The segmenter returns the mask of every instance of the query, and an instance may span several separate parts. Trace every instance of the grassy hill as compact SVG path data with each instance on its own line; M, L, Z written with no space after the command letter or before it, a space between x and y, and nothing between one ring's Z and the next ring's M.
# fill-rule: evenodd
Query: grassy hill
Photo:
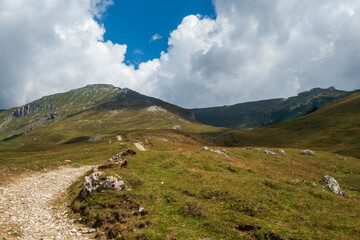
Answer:
M360 93L356 93L326 104L315 111L301 118L250 131L242 131L238 130L227 132L218 139L222 144L234 146L245 146L250 145L255 146L292 147L311 148L327 150L333 152L360 157Z
M252 129L270 125L288 120L295 119L305 115L322 105L335 99L343 97L351 92L341 91L331 87L327 89L315 88L309 91L303 92L294 97L286 98L288 99L273 99L237 104L229 106L218 107L210 108L192 109L192 111L196 120L204 124L221 127L225 127L235 129Z

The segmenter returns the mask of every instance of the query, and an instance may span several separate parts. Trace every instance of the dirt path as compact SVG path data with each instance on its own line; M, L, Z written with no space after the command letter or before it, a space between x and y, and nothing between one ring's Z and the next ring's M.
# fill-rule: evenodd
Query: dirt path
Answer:
M141 143L134 143L134 144L137 148L138 150L143 151L147 151L143 144Z
M83 167L81 168L66 168L46 173L39 173L22 179L9 185L5 188L0 188L0 233L1 239L90 239L90 236L86 233L86 229L80 229L79 226L75 226L72 221L67 218L66 213L68 210L65 204L52 206L53 201L63 194L70 185L74 181L91 169L91 167Z

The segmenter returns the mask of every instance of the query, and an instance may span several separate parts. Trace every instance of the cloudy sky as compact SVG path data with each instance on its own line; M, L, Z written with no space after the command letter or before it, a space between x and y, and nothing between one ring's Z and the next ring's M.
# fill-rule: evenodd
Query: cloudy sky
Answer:
M228 104L277 97L286 97L311 88L335 86L340 89L351 90L360 88L360 0L229 0L199 1L195 6L189 1L175 1L153 0L151 5L145 4L148 0L55 0L0 0L0 109L20 105L43 96L95 83L107 83L136 90L144 94L151 95L184 107L199 107ZM138 2L137 8L125 3L132 1ZM122 12L128 12L128 17L119 18ZM170 2L175 5L164 7L165 2ZM130 30L136 28L135 35Z

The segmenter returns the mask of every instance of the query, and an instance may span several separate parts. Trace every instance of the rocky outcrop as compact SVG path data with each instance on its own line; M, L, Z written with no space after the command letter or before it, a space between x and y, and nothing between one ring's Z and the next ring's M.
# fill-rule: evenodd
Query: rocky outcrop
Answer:
M322 178L322 179L327 185L327 186L330 190L336 194L344 197L348 197L342 190L339 185L337 181L332 177L328 175L327 175Z
M49 105L33 103L29 103L31 104L27 104L15 109L12 113L12 116L18 118L27 116L35 113L39 111L48 110L53 110L57 109L57 106L53 105Z
M315 153L312 151L308 149L304 150L300 153L302 155L315 156Z

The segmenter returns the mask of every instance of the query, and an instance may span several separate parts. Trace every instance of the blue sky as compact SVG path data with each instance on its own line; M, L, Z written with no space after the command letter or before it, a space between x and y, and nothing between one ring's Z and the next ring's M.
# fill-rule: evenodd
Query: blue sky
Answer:
M97 20L105 26L106 32L104 38L105 41L109 40L115 43L126 44L128 48L125 57L125 62L137 66L140 62L144 62L155 58L159 58L161 51L166 51L168 46L167 43L170 32L176 29L184 17L193 14L198 14L212 18L216 18L215 10L211 0L120 0L115 0L113 5L110 6L102 18ZM158 37L156 37L152 40L153 35Z

